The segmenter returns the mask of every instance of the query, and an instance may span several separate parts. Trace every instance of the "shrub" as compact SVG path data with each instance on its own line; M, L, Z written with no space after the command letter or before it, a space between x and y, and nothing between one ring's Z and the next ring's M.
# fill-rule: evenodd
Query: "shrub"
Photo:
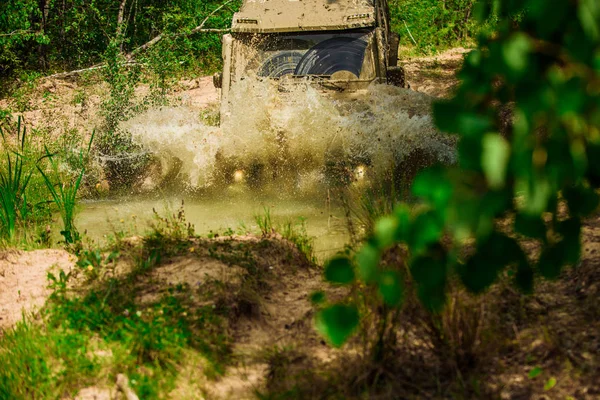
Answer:
M437 314L446 306L448 286L455 276L472 293L482 293L502 277L510 278L525 293L533 291L535 277L558 278L564 266L577 264L580 258L582 219L594 213L599 204L600 164L596 161L600 155L600 92L596 89L600 76L600 7L593 1L556 0L550 8L544 1L532 0L527 2L497 1L497 15L501 18L496 33L479 37L478 49L469 54L460 73L461 84L454 99L434 105L435 122L442 131L460 134L458 165L446 168L433 167L421 172L412 185L412 192L422 203L415 213L405 205L399 205L392 214L379 219L372 235L354 257L342 257L326 266L325 275L331 282L342 284L362 283L372 290L376 288L381 306L395 308L402 306L405 278L413 284L423 307ZM324 305L317 317L319 329L336 345L342 345L359 325L358 303ZM399 245L408 249L408 268L385 268L379 263L385 251ZM539 244L542 253L536 260L528 256L519 242L519 238L530 238ZM492 8L483 2L482 18L489 18ZM505 229L495 222L500 218L510 222L510 229ZM506 130L507 109L512 121ZM514 15L522 15L521 20L515 24Z

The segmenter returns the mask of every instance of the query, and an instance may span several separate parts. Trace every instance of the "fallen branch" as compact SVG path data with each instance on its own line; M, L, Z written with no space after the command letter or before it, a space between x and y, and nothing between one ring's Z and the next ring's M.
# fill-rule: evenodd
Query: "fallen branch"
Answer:
M104 63L98 64L91 67L86 68L72 71L59 73L47 76L44 78L53 79L63 79L78 75L82 73L89 72L106 68L108 66ZM140 63L134 62L126 62L123 66L130 66L141 65Z
M8 33L0 34L0 37L10 37L23 34L34 33L33 31L29 30L15 30L14 32Z

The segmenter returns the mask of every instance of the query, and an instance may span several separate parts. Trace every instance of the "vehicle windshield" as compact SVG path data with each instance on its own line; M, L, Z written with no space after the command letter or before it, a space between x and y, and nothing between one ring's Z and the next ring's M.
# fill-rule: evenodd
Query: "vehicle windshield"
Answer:
M375 77L373 57L373 33L368 31L355 31L334 33L278 34L255 35L250 38L242 38L240 51L247 54L244 69L245 74L252 73L260 77L278 79L288 76L295 77L315 76L328 79L357 80L369 80Z

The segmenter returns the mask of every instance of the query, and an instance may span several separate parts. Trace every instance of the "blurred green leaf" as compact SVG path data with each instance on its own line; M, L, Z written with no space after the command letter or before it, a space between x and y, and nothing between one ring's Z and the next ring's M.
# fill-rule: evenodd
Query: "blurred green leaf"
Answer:
M399 222L397 218L393 215L381 217L375 224L374 231L375 237L380 248L385 248L392 245L395 241L396 236Z
M522 75L528 65L528 55L531 50L531 43L529 37L523 33L516 33L511 37L505 41L502 48L502 53L506 64L513 74L518 75Z
M355 273L351 261L347 257L343 256L337 256L326 262L324 274L326 280L332 283L339 284L348 284L353 282L355 278Z
M538 263L538 269L543 276L548 279L557 279L561 272L562 268L565 264L565 256L562 243L551 245L544 248L540 256Z
M600 39L600 3L596 0L580 0L579 4L578 13L579 18L582 25L586 33L591 39L596 40Z
M321 291L319 291L312 293L310 296L310 300L313 305L319 305L324 303L326 299L326 297L325 293Z
M379 280L379 292L383 298L384 302L390 306L395 307L399 306L402 302L403 298L404 290L402 278L399 272L395 271L385 271L380 275Z
M541 217L532 215L518 213L515 219L514 227L516 232L523 235L531 238L540 239L545 241L547 232L545 224Z
M540 375L543 371L541 367L537 366L533 368L532 368L528 374L528 378L533 379Z
M413 261L410 266L410 270L413 278L417 284L428 287L442 286L446 283L447 273L446 260L443 258L435 257L431 255L427 255L418 258Z
M560 222L558 225L557 230L563 238L559 245L563 254L564 263L574 265L579 262L581 255L581 231L582 227L581 220L575 217Z
M379 250L370 244L365 244L362 248L358 253L356 257L359 273L361 278L364 282L368 283L372 282L376 280L378 270L378 266L380 259L381 255Z
M424 251L429 244L437 242L441 238L443 231L443 225L437 215L434 212L430 211L421 214L416 218L412 224L409 239L409 244L415 255L417 255Z
M359 316L357 308L352 305L337 304L317 312L316 325L318 331L335 347L341 347L347 340L357 327L359 322Z
M427 169L418 174L413 183L412 188L413 194L428 200L433 204L438 212L445 210L445 209L451 198L453 191L452 183L449 181L447 172L440 167L436 167Z
M523 262L526 258L523 251L519 245L514 239L499 233L495 232L478 245L477 251L464 265L460 265L457 269L463 283L468 290L474 293L480 293L487 289L497 279L499 272L509 265Z
M441 312L446 304L447 300L446 291L446 285L438 285L434 286L419 286L417 292L419 299L425 308L431 312L436 313Z
M489 117L466 111L460 106L455 103L447 102L439 102L433 104L433 111L435 122L439 129L448 133L459 133L468 136L473 136L484 133L492 128L492 124Z
M499 189L504 187L507 168L510 157L510 144L498 134L486 134L483 138L482 143L483 151L481 155L481 164L489 185L493 189Z
M576 216L587 216L597 209L600 203L600 196L593 189L579 185L575 185L567 188L563 190L563 195L568 203L570 212Z
M406 242L408 239L410 228L411 211L407 204L400 204L395 207L394 211L394 215L397 221L397 227L394 239L398 242Z
M545 383L544 388L545 391L549 391L550 390L556 386L557 382L556 378L552 377Z
M518 266L517 272L514 277L515 283L518 288L525 294L530 294L533 292L534 284L534 271L531 266L527 260L523 260Z

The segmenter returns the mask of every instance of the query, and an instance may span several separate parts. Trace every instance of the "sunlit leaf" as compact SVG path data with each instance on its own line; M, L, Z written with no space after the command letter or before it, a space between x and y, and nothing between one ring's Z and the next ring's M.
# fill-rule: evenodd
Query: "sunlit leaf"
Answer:
M493 189L499 189L504 186L507 168L510 157L510 144L498 134L488 134L483 137L482 146L483 144L483 151L481 155L481 164L489 185Z
M393 215L380 218L376 223L374 229L374 234L378 244L381 248L385 248L393 244L395 241L399 220Z
M526 34L522 33L516 33L508 40L503 44L502 53L507 66L515 75L520 75L524 72L528 65L528 55L531 49L531 45L530 40Z
M552 377L545 383L544 388L545 391L549 391L550 390L556 386L557 382L556 378Z
M579 5L578 12L578 16L583 27L586 33L591 39L596 40L600 39L600 5L597 0L580 0Z

